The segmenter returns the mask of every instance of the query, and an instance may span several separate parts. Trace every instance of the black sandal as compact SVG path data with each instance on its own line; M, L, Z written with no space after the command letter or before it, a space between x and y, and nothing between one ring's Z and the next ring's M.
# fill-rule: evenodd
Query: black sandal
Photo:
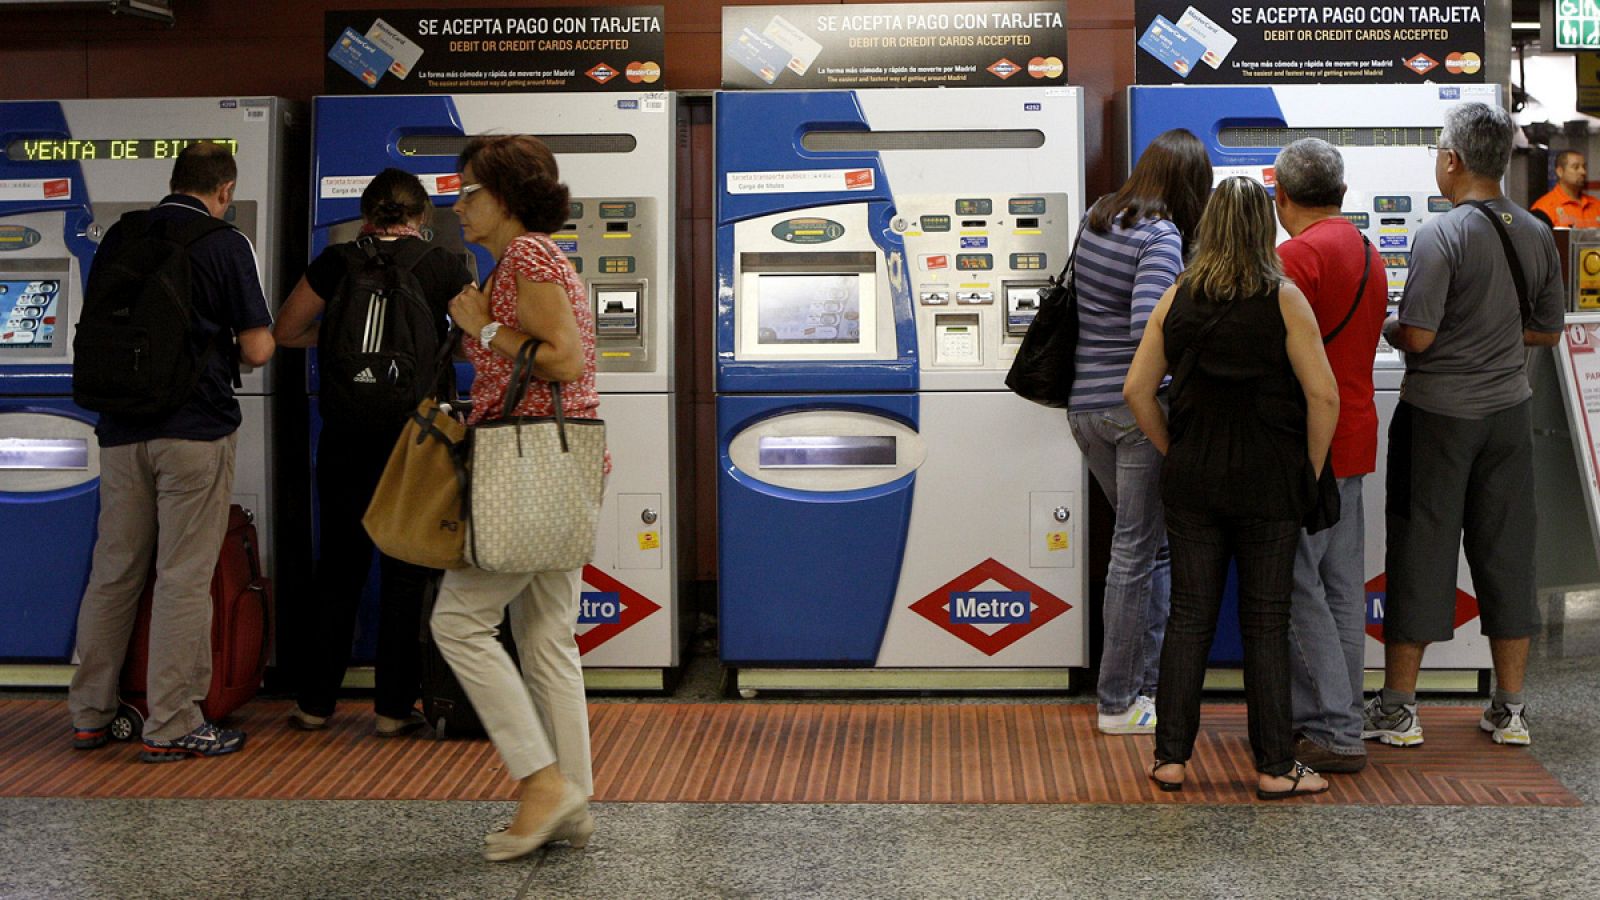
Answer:
M1158 760L1152 767L1148 774L1149 779L1157 785L1162 792L1178 792L1183 790L1184 785L1183 781L1172 782L1161 779L1155 775L1155 771L1166 765L1178 765L1186 770L1186 763L1179 762L1163 761Z
M1277 791L1270 791L1258 787L1256 793L1259 800L1280 800L1295 796L1319 794L1328 791L1331 787L1331 783L1326 783L1322 788L1314 790L1300 790L1300 784L1305 776L1317 774L1314 770L1302 763L1296 761L1292 772L1278 777L1288 777L1292 779L1292 784L1288 789Z

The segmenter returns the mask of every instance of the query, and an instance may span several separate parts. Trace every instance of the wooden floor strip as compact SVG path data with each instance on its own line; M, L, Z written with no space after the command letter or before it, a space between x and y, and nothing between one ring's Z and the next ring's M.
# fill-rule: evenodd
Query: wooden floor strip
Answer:
M1222 803L1254 803L1254 776L1242 705L1206 705L1185 791L1161 794L1145 777L1152 754L1151 737L1107 737L1096 730L1093 704L615 704L591 706L597 800L611 802L807 803ZM116 744L91 752L73 752L64 702L0 700L0 797L475 800L509 799L513 788L486 740L379 739L372 736L370 716L338 715L325 732L301 733L286 727L287 701L257 701L237 713L233 724L249 732L247 748L232 758L140 765L137 744ZM1528 749L1496 746L1478 729L1478 708L1428 706L1423 713L1428 742L1408 750L1369 744L1370 765L1357 776L1335 776L1332 792L1294 802L1321 804L1513 806L1580 806L1580 800L1551 775Z

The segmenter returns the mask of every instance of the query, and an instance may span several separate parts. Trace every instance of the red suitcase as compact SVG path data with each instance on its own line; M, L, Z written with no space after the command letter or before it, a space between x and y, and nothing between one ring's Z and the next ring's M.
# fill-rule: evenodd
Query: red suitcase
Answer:
M236 504L229 509L228 527L210 589L214 604L212 628L212 681L201 710L208 721L218 721L254 697L259 690L269 654L270 582L261 572L256 531L251 514ZM134 630L121 678L122 707L111 725L111 735L121 741L139 738L148 709L145 695L152 593L155 577L153 566L139 604Z

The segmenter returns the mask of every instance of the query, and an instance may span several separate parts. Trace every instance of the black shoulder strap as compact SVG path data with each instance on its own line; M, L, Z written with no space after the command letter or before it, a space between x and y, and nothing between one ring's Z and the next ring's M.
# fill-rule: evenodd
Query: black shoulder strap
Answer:
M1202 325L1195 338L1186 349L1172 377L1172 390L1176 393L1187 380L1197 363L1200 351L1217 325L1223 320L1237 303L1229 302L1222 305L1221 309L1215 313ZM1180 286L1179 291L1189 295L1187 286Z
M1528 293L1526 278L1509 235L1501 218L1486 202L1478 200L1467 201L1485 215L1494 226L1499 237L1513 278L1518 297L1521 320L1525 329L1531 320L1532 306Z
M1372 249L1369 238L1363 232L1362 237L1364 260L1363 272L1350 308L1339 324L1329 333L1322 338L1323 345L1329 345L1339 335L1353 317L1360 304L1370 272L1370 265Z

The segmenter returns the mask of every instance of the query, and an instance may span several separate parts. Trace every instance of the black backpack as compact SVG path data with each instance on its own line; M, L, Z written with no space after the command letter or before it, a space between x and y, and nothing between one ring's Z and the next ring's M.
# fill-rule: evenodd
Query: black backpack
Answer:
M318 338L321 408L324 419L369 426L388 426L403 421L432 389L439 344L437 317L413 269L435 247L419 240L383 244L368 235L340 249L346 256L346 273L324 311Z
M226 328L207 339L193 309L193 277L189 248L200 239L232 226L207 214L178 220L158 218L149 210L125 213L119 224L121 239L110 254L97 254L92 265L84 302L74 339L73 402L87 410L138 420L159 420L181 408L191 397L211 357L227 341L227 352L232 352L232 335Z

